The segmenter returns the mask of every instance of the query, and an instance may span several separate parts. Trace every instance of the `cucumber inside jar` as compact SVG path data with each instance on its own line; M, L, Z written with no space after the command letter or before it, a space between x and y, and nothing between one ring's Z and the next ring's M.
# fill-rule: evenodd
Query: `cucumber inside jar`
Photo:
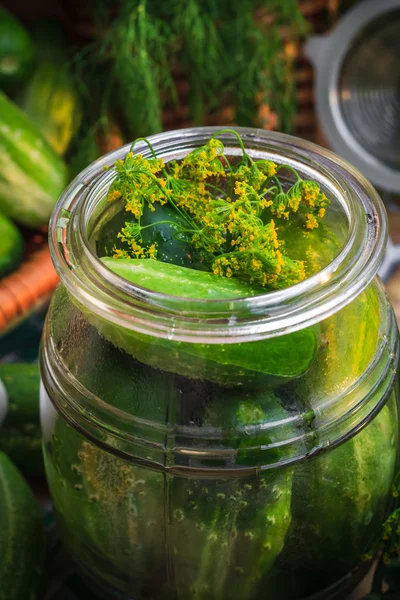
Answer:
M308 369L316 354L319 342L319 327L315 326L272 339L253 342L228 344L205 344L182 342L155 337L117 326L88 312L87 317L104 337L142 362L159 369L197 379L202 379L229 386L237 385L276 386L301 375ZM115 273L134 283L155 291L169 289L186 298L232 299L255 295L259 289L237 280L217 277L210 273L163 263L149 259L123 259L115 260L104 257L103 262Z
M60 523L75 558L97 572L100 580L124 591L133 589L141 597L171 598L177 596L168 589L166 568L169 560L174 570L174 581L180 597L252 600L264 597L270 574L283 547L290 522L292 468L274 469L249 478L215 477L204 479L199 475L180 477L127 462L96 446L59 417L52 438L45 451L47 468ZM261 429L266 422L285 419L287 414L278 397L272 393L232 390L213 384L191 380L147 367L99 337L89 325L83 334L87 343L85 356L77 361L73 346L63 346L64 360L85 387L108 403L134 416L172 426L195 424L203 430L215 430L219 448L232 451L224 466L244 466L279 460L279 450L253 452L252 446L273 444L275 436ZM236 430L247 426L257 427L257 434L243 431L238 437ZM71 307L70 319L74 322L78 319L76 308ZM229 430L233 435L221 435Z
M292 494L292 520L286 543L280 558L279 567L286 582L286 597L306 597L342 579L357 565L368 568L368 557L374 557L382 535L382 525L390 511L392 502L392 486L395 478L398 453L398 410L395 390L393 390L383 408L364 429L336 448L326 448L321 454L294 466ZM297 387L298 402L318 415L321 402L326 402L349 389L360 379L374 359L382 336L381 328L382 316L377 285L371 285L350 304L321 324L321 335L325 341L315 362ZM333 402L328 419L338 419L337 402ZM318 445L318 426L315 430L315 445Z

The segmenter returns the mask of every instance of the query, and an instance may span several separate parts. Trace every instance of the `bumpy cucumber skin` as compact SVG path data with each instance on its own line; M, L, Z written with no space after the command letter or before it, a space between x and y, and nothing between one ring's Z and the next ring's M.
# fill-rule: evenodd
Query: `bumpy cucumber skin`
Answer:
M16 465L25 473L31 475L42 475L44 470L39 410L39 396L40 378L39 367L35 364L13 363L0 364L0 378L6 389L8 396L8 411L5 421L0 427L0 451L5 452Z
M154 337L116 326L82 308L88 319L106 339L110 341L117 347L125 350L139 361L161 370L172 372L191 378L205 380L228 386L241 385L268 386L274 387L302 375L309 367L315 357L319 342L319 326L313 326L284 336L253 342L230 344L201 344L182 342ZM248 285L241 282L186 268L150 260L118 260L103 258L103 263L117 274L137 283L142 279L154 290L158 285L186 297L205 297L217 299L240 297L258 293ZM140 265L140 270L135 271L135 264Z
M170 510L171 534L175 583L179 599L214 600L260 600L266 597L271 570L284 545L285 539L290 523L290 507L292 471L283 470L263 473L258 476L244 480L221 479L195 480L175 478L171 481L172 506Z
M273 566L282 549L290 522L290 508L292 468L269 471L246 479L213 479L183 478L136 466L108 453L86 440L64 421L58 418L50 445L45 454L49 482L61 529L75 558L96 579L125 594L136 594L138 598L154 597L187 600L221 600L227 598L234 600L260 600L264 598ZM224 417L230 417L230 422L243 421L243 405L235 400L229 405L228 398L220 398ZM221 423L218 409L206 418L213 427ZM143 401L146 395L144 389L136 399L141 405L140 414L145 417ZM172 567L174 573L172 587L168 570ZM147 415L151 414L153 403L150 398ZM280 407L275 413L283 416L285 412ZM255 408L253 404L248 414L253 417ZM274 410L272 400L267 404Z
M5 454L0 451L0 513L1 517L0 538L0 599L5 600L37 600L44 563L46 542L41 509L31 490L17 469Z
M139 597L165 597L161 590L162 582L168 582L165 554L164 477L162 473L126 462L100 449L82 437L63 420L58 418L50 449L46 447L45 460L47 475L59 526L66 544L75 560L98 581L99 586L109 587L122 593L132 592Z
M286 594L289 599L297 594L305 597L334 583L346 575L361 562L364 554L375 551L375 544L380 541L382 526L390 508L391 490L398 458L399 432L397 402L394 391L381 411L364 429L342 445L331 450L327 448L318 456L295 467L292 500L292 525L283 554L283 570L288 569L286 583L296 582L296 590L290 589ZM356 383L374 358L380 341L381 303L376 287L372 284L357 299L327 320L321 327L326 343L320 352L318 363L313 365L297 389L309 408L317 412L319 403L335 397ZM333 403L328 418L336 419L337 403ZM318 446L318 431L315 431L315 445ZM367 384L365 394L370 390Z
M38 129L22 111L0 91L0 209L8 216L20 224L33 228L46 224L51 214L53 208L66 183L66 168L61 158L56 155L41 135Z
M28 32L22 24L9 12L4 8L0 6L0 88L12 91L30 75L33 65L35 53L32 41Z
M292 468L288 467L261 472L257 475L243 479L211 478L206 479L175 477L170 478L170 536L173 554L174 576L178 597L183 600L261 600L267 596L270 576L274 565L283 548L291 520ZM239 426L260 424L273 418L282 419L287 416L278 399L272 395L259 394L258 397L222 393L222 397L214 398L210 405L205 425L235 431ZM245 452L249 447L271 443L270 435L264 434L264 440L243 434L237 448L236 463L251 465L255 455L257 461L257 451ZM230 441L226 440L223 445L231 446Z
M0 277L3 276L16 269L21 260L24 246L22 235L17 227L4 215L0 211Z
M46 469L59 522L74 557L98 580L123 593L141 598L219 599L264 600L270 574L285 542L285 536L290 524L291 468L273 469L245 479L221 478L207 479L178 477L127 462L102 450L83 437L61 418L57 418L52 436L45 450ZM93 327L83 331L86 347L85 356L76 356L74 347L64 344L65 360L82 384L109 404L139 418L172 426L203 423L205 428L215 428L222 449L231 449L226 467L266 464L268 457L276 461L279 450L255 452L250 446L271 443L271 436L260 428L260 435L235 434L238 427L261 424L268 420L280 420L287 416L276 396L260 391L228 390L215 385L197 383L172 374L155 371L101 340ZM167 445L179 445L180 441L171 435ZM232 436L218 435L218 430L232 432ZM148 448L143 456L148 457L152 450Z
M293 479L292 527L283 556L283 574L288 564L288 574L296 584L296 590L287 591L287 597L305 597L338 581L361 563L365 554L374 553L382 535L382 524L390 511L391 489L395 474L398 449L398 418L396 402L393 397L379 414L366 428L344 444L296 467Z
M154 212L147 207L145 207L141 221L142 226L153 224L155 225L142 231L143 241L146 245L150 245L154 243L157 245L157 260L160 261L199 270L209 270L206 261L207 256L205 252L195 248L192 244L186 243L174 237L177 233L177 226L187 227L187 222L181 217L177 213L169 204L157 208ZM169 221L169 223L164 223L161 221Z

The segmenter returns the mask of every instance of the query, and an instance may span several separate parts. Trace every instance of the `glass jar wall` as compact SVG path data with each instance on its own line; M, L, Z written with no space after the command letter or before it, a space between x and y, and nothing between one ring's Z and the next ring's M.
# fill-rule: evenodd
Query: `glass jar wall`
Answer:
M351 167L325 150L288 136L244 129L239 132L253 155L288 163L318 182L331 201L326 223L340 242L329 258L313 239L314 260L321 260L317 274L290 288L250 298L229 301L189 300L140 288L115 275L98 259L102 242L122 209L105 201L105 193L115 175L102 169L127 153L127 147L105 157L85 170L63 195L52 217L51 234L53 260L62 280L50 307L42 345L42 420L47 475L62 535L82 574L101 597L127 599L195 599L286 600L344 598L366 571L382 537L382 524L392 509L392 490L398 466L397 330L393 314L376 274L385 244L386 225L383 207L373 188ZM216 131L212 128L179 131L151 137L154 149L167 160L182 157ZM221 136L230 154L238 154L236 141L227 133ZM136 148L146 156L146 146Z

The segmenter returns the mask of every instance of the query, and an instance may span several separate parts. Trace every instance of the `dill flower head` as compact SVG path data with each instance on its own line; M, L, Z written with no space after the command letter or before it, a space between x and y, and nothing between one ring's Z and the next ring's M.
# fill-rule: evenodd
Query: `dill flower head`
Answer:
M172 161L166 165L158 157L148 158L129 152L124 159L115 162L116 177L108 192L108 201L123 200L126 212L132 213L132 221L127 221L116 237L123 248L115 246L114 257L157 258L156 232L160 235L162 225L171 227L174 242L182 242L202 252L206 258L205 266L217 276L236 277L267 288L283 288L303 280L307 275L304 263L285 254L285 248L279 237L276 219L287 220L296 213L302 220L299 226L305 231L317 228L326 211L329 201L316 182L304 180L290 167L297 180L287 189L279 178L279 170L286 167L267 160L253 160L246 152L242 141L236 132L231 132L237 136L243 151L242 157L233 161L226 156L223 143L214 136L202 146L193 150L181 161ZM168 203L177 219L166 219L162 207ZM143 230L153 228L154 238L148 235L143 241ZM155 213L150 223L142 221L148 213ZM187 255L190 267L191 251Z

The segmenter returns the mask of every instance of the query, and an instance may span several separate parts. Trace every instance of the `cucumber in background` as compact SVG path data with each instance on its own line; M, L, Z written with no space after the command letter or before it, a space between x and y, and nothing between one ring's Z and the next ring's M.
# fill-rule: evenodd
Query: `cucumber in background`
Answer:
M4 215L0 211L0 277L5 275L14 270L18 265L22 257L24 244L22 235L17 227Z
M0 452L0 513L1 517L0 538L0 599L5 600L37 600L44 565L46 544L42 512L39 504L28 485L18 470L4 453Z
M11 91L17 86L23 83L32 73L35 54L34 46L28 31L25 28L13 15L4 8L0 6L0 89Z
M319 327L314 326L284 336L253 342L230 344L198 344L153 337L117 326L85 310L86 316L102 335L116 346L126 351L138 360L156 368L196 379L202 379L229 386L248 384L276 386L301 375L308 370L317 352L319 341ZM228 299L250 297L265 291L238 280L219 277L210 273L148 259L118 259L102 258L104 264L118 275L136 284L158 292L172 291L174 295L197 299Z
M35 228L47 223L54 206L65 186L67 177L66 168L61 158L54 152L43 138L35 124L10 100L0 91L0 209L8 216L17 222L31 228Z
M23 91L17 99L17 103L36 125L53 150L61 156L65 153L73 136L76 132L81 119L78 94L68 64L67 40L62 24L56 20L44 20L34 23L32 30L32 36L36 46L38 60L32 77Z
M0 384L4 389L0 388L0 450L7 454L12 461L25 473L31 475L42 475L44 470L39 412L39 394L40 378L39 367L35 364L13 363L0 364Z

